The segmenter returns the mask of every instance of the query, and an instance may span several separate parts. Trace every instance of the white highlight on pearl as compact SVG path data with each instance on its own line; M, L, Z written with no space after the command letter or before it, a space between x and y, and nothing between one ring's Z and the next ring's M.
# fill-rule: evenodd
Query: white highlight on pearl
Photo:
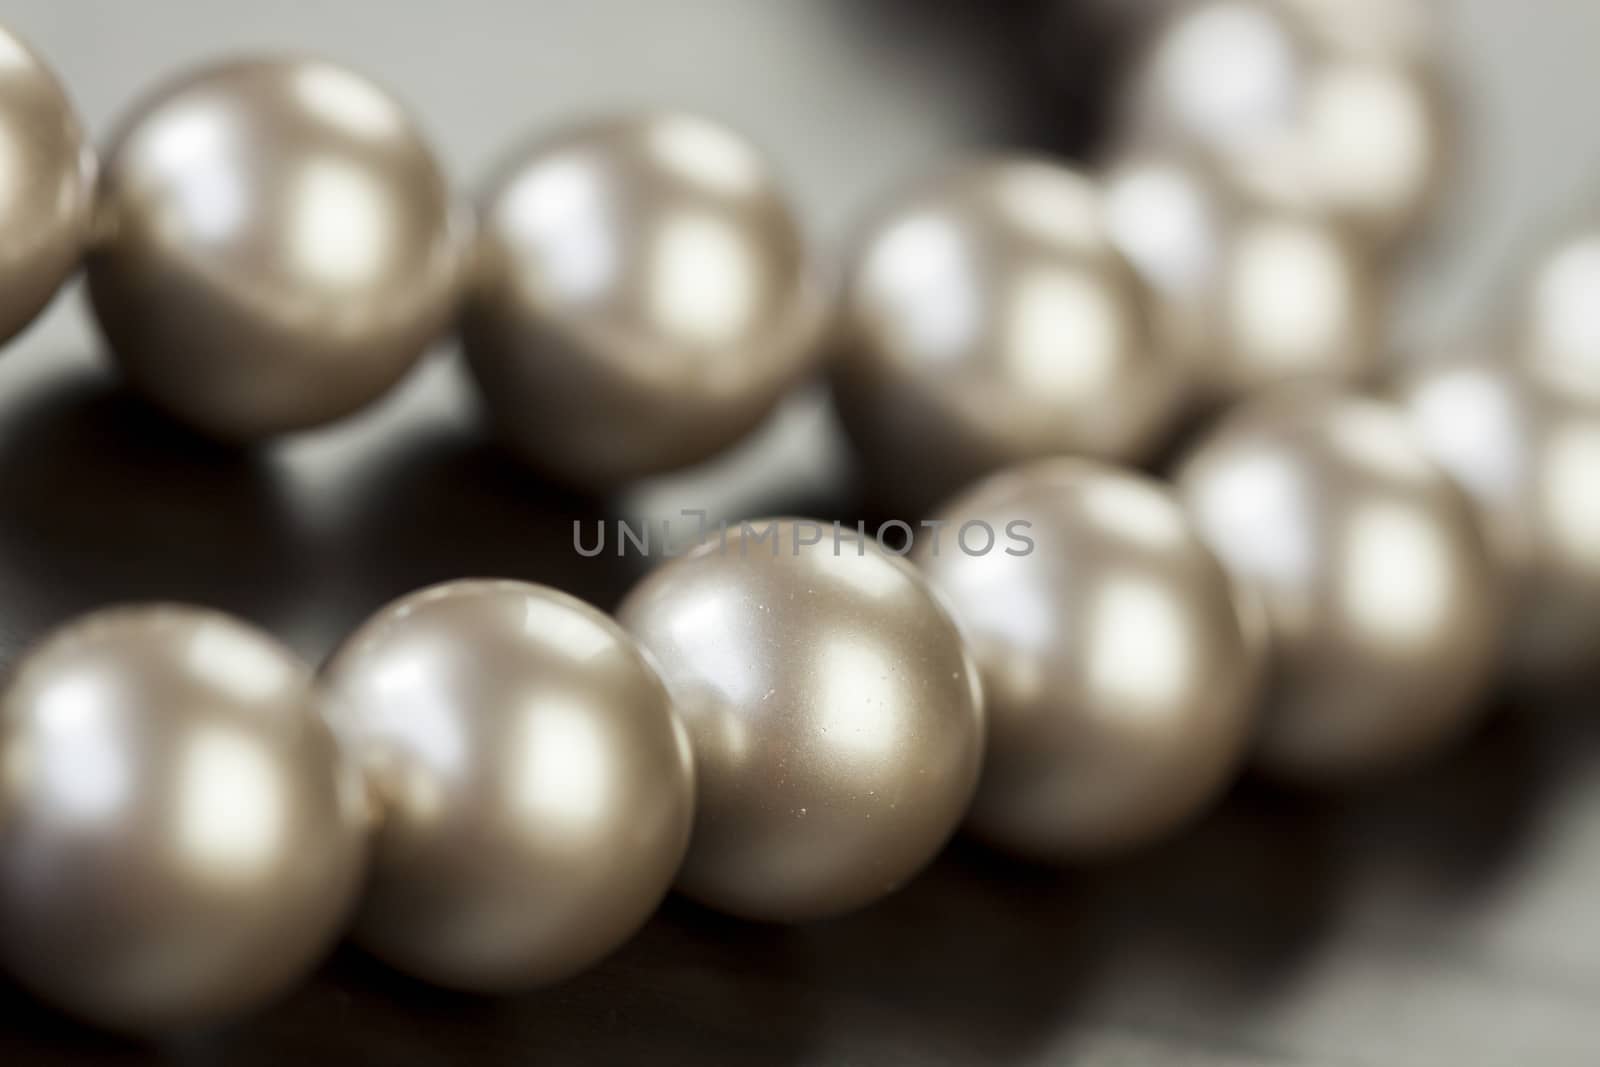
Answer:
M578 152L554 157L517 178L498 205L503 230L512 237L512 253L535 266L535 271L517 271L514 277L549 285L558 297L582 302L603 295L615 280L619 267L619 253L607 221L610 205L592 161Z
M864 264L862 285L867 301L886 309L880 321L896 333L888 346L891 351L903 348L939 362L958 358L983 327L977 286L973 284L972 265L964 254L962 237L954 223L934 216L914 216L895 224L879 241Z
M649 132L649 145L664 166L689 182L729 194L748 194L761 187L764 167L750 147L728 131L713 123L694 116L676 115L662 118L655 123Z
M261 750L260 741L241 731L214 727L195 733L179 757L176 799L179 845L194 863L220 882L246 883L261 874L279 853L289 803L271 761Z
M690 340L708 344L726 343L740 336L754 315L759 269L741 235L727 221L716 216L684 213L664 220L655 238L650 267L652 312L667 329Z
M1100 194L1092 183L1079 175L1049 166L1023 163L1016 165L1003 174L993 193L1004 216L1024 233L1072 248L1090 248L1106 241Z
M1268 13L1251 4L1215 4L1183 22L1166 43L1160 62L1167 85L1164 90L1179 110L1184 125L1206 137L1239 144L1286 120L1297 90L1295 46Z
M297 71L294 77L293 91L308 111L344 132L378 139L394 135L404 124L404 117L396 104L368 81L350 72L329 65L312 65Z
M1078 273L1037 267L1018 280L1013 296L1014 304L1007 317L1010 328L1005 351L1019 381L1032 388L1065 397L1093 395L1108 387L1124 344L1122 319L1106 288Z
M1240 344L1261 360L1271 359L1275 365L1270 369L1288 371L1313 364L1323 355L1329 337L1337 336L1355 313L1343 261L1337 249L1319 230L1291 219L1264 221L1240 233L1236 250L1233 284L1228 294Z
M170 230L182 224L182 232L170 232L170 239L202 243L217 242L230 238L245 221L248 199L237 163L233 121L223 104L203 97L177 107L147 133L146 151L157 182L170 187L160 198L182 208L182 214L157 215L157 224Z
M902 668L863 635L849 639L829 640L818 650L817 675L821 690L817 702L819 730L827 735L830 748L845 751L869 761L887 758L898 746L903 725L898 711L906 697L896 677Z
M1433 523L1404 503L1369 504L1351 516L1345 533L1346 549L1338 593L1344 610L1354 622L1353 633L1372 635L1374 649L1381 652L1394 644L1422 643L1434 639L1452 607L1452 565L1457 556Z
M1177 711L1192 682L1194 636L1167 588L1148 578L1132 575L1106 579L1089 611L1087 622L1086 675L1091 689L1111 702L1159 720Z
M74 822L87 825L117 817L132 788L129 768L123 757L126 741L120 721L107 710L117 705L107 688L115 683L89 675L67 679L42 693L37 710L39 735L29 748L7 753L8 773L34 774L50 805ZM14 756L21 765L10 765Z
M580 706L562 708L557 697L544 695L524 711L513 735L518 770L506 778L512 789L511 807L541 832L580 835L605 817L612 799L608 784L615 773L610 748L595 718Z
M1153 551L1167 550L1187 543L1190 533L1185 516L1174 500L1152 486L1130 481L1100 480L1081 488L1081 499L1085 512L1105 530L1115 536Z
M186 656L190 669L209 684L239 700L246 701L264 700L281 691L291 677L292 667L252 634L228 623L198 628L187 645Z
M1600 574L1600 426L1570 426L1549 442L1546 477L1542 484L1544 492L1536 504L1544 511L1552 535L1567 556Z
M1217 218L1205 199L1200 184L1175 168L1140 171L1117 182L1107 197L1107 220L1117 245L1138 267L1141 273L1164 289L1185 293L1205 284L1217 269L1217 256L1224 243Z
M322 283L336 287L353 287L376 283L391 257L388 192L369 172L334 158L309 160L300 172L296 211L289 220L289 242L302 269Z

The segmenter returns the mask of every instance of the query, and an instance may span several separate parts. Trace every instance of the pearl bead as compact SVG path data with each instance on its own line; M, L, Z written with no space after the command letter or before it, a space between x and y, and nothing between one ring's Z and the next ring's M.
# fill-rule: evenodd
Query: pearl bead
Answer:
M1600 399L1600 226L1590 226L1545 249L1532 268L1514 309L1514 344L1521 364L1558 391Z
M313 694L311 671L286 649L250 626L208 611L175 606L101 611L55 633L21 659L0 700L0 747L7 772L0 776L0 811L5 812L5 847L0 850L0 943L9 972L42 998L94 1024L145 1033L208 1023L261 1005L303 978L337 938L361 883L366 809L358 775L342 758Z
M246 441L325 423L366 405L394 385L444 329L452 311L462 253L444 177L409 116L382 90L343 68L312 60L245 60L205 69L161 88L128 116L107 157L97 205L97 235L87 268L93 306L114 356L130 383L159 407L208 435L227 440Z
M595 490L698 462L729 446L758 424L811 363L820 320L818 287L800 228L768 162L740 136L700 117L668 113L611 119L567 130L515 158L495 179L481 206L482 232L464 325L465 350L487 406L509 448L547 476Z
M883 502L919 511L983 474L1015 463L1064 453L1131 461L1147 456L1162 440L1175 414L1179 383L1176 364L1153 349L1146 291L1109 239L1100 189L1069 169L1041 161L1010 159L969 164L910 191L872 226L854 254L838 313L834 378L839 411Z
M751 919L794 922L835 916L866 906L905 883L933 857L959 823L976 785L983 745L983 715L976 671L951 620L913 567L846 529L835 544L832 528L799 520L756 520L712 538L648 576L626 599L618 616L655 657L690 735L699 779L696 819L690 850L678 883L680 890L711 907Z
M367 893L354 929L357 941L392 966L428 982L474 992L507 992L555 983L600 960L642 926L666 893L685 851L692 816L693 774L687 742L673 717L666 691L631 639L602 613L549 588L508 581L460 581L414 593L380 610L348 639L324 670L342 737L360 760L383 810Z
M1510 582L1509 656L1512 667L1523 679L1557 681L1600 668L1600 474L1600 395L1588 397L1552 390L1493 360L1474 358L1441 363L1419 370L1402 383L1399 392L1428 453L1465 489L1479 509L1480 521Z
M1128 142L1189 144L1214 156L1233 182L1270 200L1329 213L1373 245L1388 246L1422 222L1438 200L1447 158L1447 120L1440 75L1425 56L1407 54L1403 47L1362 46L1359 38L1377 31L1359 31L1331 17L1305 19L1275 0L1205 0L1184 6L1158 28L1123 91L1122 129Z
M0 344L10 339L30 324L76 267L88 233L93 162L72 106L52 72L24 42L0 25Z
M1029 858L1058 861L1086 858L1148 842L1176 828L1213 801L1236 773L1252 736L1264 641L1257 621L1236 608L1228 578L1198 537L1171 491L1152 480L1082 460L1057 459L998 473L957 498L938 513L935 536L921 538L914 558L949 605L979 666L989 721L985 770L967 823L978 835ZM1005 532L1007 547L979 553L992 532Z
M1182 463L1177 480L1201 533L1240 585L1261 599L1266 611L1274 661L1259 761L1269 770L1285 777L1329 781L1388 770L1421 757L1463 730L1476 717L1498 662L1501 611L1494 568L1466 497L1428 459L1400 409L1314 390L1292 389L1261 398L1228 416Z
M1271 207L1227 188L1198 157L1148 152L1120 161L1107 177L1108 217L1112 238L1156 295L1160 342L1181 359L1195 404L1205 408L1231 402L1266 387L1295 379L1347 383L1365 378L1376 366L1380 343L1382 299L1378 279L1358 247L1341 226L1302 211Z

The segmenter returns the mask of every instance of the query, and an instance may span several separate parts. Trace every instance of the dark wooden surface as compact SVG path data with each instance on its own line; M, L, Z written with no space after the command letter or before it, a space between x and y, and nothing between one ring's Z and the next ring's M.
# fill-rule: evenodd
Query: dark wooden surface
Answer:
M279 1005L231 1029L156 1046L122 1044L87 1032L0 986L0 1062L527 1064L1080 1064L1092 1067L1592 1067L1600 1062L1600 719L1593 690L1504 696L1485 730L1423 774L1347 797L1306 797L1246 781L1218 812L1169 845L1102 869L1049 873L1018 866L959 842L905 892L857 917L799 930L734 923L674 899L635 941L597 969L557 989L500 1002L453 997L409 983L348 949ZM612 501L577 499L532 482L482 439L447 351L373 414L255 455L215 449L168 427L127 398L107 376L75 295L0 360L0 666L47 626L113 600L164 598L203 602L247 615L315 657L380 602L427 582L480 573L544 580L610 606L638 574L637 560L579 560L571 550L571 519L709 506L730 515L785 511L848 516L862 511L817 400L803 398L729 463ZM978 142L1080 150L1095 130L1097 42L1070 36L1042 54L1032 6L893 2L508 5L473 3L401 5L134 5L23 0L16 23L57 56L98 129L135 87L188 58L253 45L309 46L375 70L421 105L460 173L473 174L509 132L623 98L661 97L726 113L776 147L821 232L835 234L865 197L945 152ZM483 107L480 96L520 86L527 102Z

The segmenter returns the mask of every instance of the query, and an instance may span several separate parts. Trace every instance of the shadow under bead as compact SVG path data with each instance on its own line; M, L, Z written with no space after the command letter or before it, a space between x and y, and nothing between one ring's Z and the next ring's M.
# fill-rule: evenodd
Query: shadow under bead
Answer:
M1049 162L1022 157L971 162L908 190L872 223L854 251L834 324L833 384L838 409L877 497L913 518L980 476L1015 463L1068 453L1129 462L1149 458L1172 428L1182 385L1178 364L1155 345L1151 297L1110 239L1101 189L1083 175Z
M524 461L553 480L597 491L708 459L755 428L814 362L822 314L819 280L793 209L766 159L741 136L699 116L655 113L605 119L563 131L518 155L496 176L483 200L477 256L463 321L463 346L483 400L505 444Z
M0 25L0 344L12 339L34 320L77 266L89 234L93 159L78 119L59 81L40 57L11 32Z
M1384 304L1379 273L1343 225L1305 210L1275 206L1230 187L1198 153L1147 150L1115 163L1105 179L1111 237L1155 295L1157 341L1176 356L1186 381L1190 409L1203 414L1267 387L1294 380L1354 385L1372 375L1379 360Z
M1263 769L1282 777L1330 784L1398 769L1429 754L1463 732L1486 706L1501 653L1503 610L1495 567L1468 499L1428 457L1399 407L1304 386L1279 390L1235 410L1188 452L1177 473L1178 487L1203 537L1238 584L1257 597L1265 610L1270 644L1270 681L1257 757Z
M152 1033L209 1025L262 1006L303 979L338 939L360 888L368 813L359 775L343 757L325 720L310 668L266 634L220 613L171 605L99 611L55 632L21 658L0 697L0 744L8 772L0 778L0 811L5 812L5 841L0 853L0 946L9 972L46 1002L94 1024L121 1031Z
M668 890L683 857L693 816L694 777L691 753L662 684L630 636L596 609L547 587L509 581L466 580L420 590L381 609L340 647L323 672L342 738L363 767L381 808L366 895L355 923L354 939L386 963L425 982L473 992L513 992L558 982L601 960L643 925Z
M670 689L694 751L699 790L691 848L678 880L678 889L712 908L750 919L793 923L833 917L867 906L906 883L932 859L957 827L974 792L983 750L983 711L977 671L953 623L916 568L845 528L836 543L831 525L802 520L751 520L664 564L628 594L618 617L652 655Z
M115 360L131 385L164 411L213 438L246 442L334 421L374 401L398 382L448 326L458 294L466 237L443 174L410 115L382 89L344 68L312 59L246 59L203 69L158 89L125 118L104 160L87 274L94 311Z
M1315 210L1343 223L1370 248L1388 250L1420 227L1439 202L1450 160L1450 119L1444 79L1431 53L1416 42L1421 30L1363 24L1353 13L1335 11L1329 0L1205 0L1179 6L1157 25L1123 83L1119 135L1124 151L1140 145L1182 145L1208 154L1237 186L1275 203Z
M1600 672L1600 397L1558 390L1501 361L1478 357L1444 360L1420 368L1400 382L1397 392L1430 456L1469 494L1507 581L1509 663L1521 681L1566 683Z
M1240 769L1254 735L1266 637L1253 604L1237 605L1228 577L1200 539L1170 489L1151 479L1084 460L1056 459L1002 471L960 495L937 514L938 534L920 538L914 557L952 612L980 669L989 727L984 770L967 824L981 838L1027 858L1055 862L1089 859L1141 845L1173 831L1215 801ZM977 552L996 533L1005 540ZM1028 539L1014 544L1013 529Z

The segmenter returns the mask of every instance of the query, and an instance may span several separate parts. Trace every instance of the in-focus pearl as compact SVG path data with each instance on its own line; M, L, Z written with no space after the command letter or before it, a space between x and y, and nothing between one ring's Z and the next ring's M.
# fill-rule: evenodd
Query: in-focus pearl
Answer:
M1229 580L1167 488L1152 480L1083 460L1057 459L1000 472L961 495L939 512L934 534L921 538L914 557L949 605L980 668L988 718L988 746L981 783L967 823L978 835L1026 857L1050 861L1081 859L1138 845L1171 831L1213 801L1238 770L1253 732L1264 645L1258 619L1236 607Z
M1587 396L1551 389L1499 361L1471 357L1421 368L1401 385L1399 392L1430 455L1465 489L1478 508L1481 522L1510 582L1509 655L1513 669L1526 680L1559 681L1600 669L1600 395Z
M457 289L463 241L444 177L410 116L386 92L343 68L313 60L244 60L202 70L162 88L135 108L114 138L102 175L88 276L94 309L117 362L132 385L160 407L209 436L245 442L334 420L369 403L398 382L447 325Z
M1373 42L1371 31L1340 31L1351 24L1336 19L1305 17L1277 0L1203 0L1182 6L1158 28L1132 72L1123 95L1122 133L1128 143L1185 143L1212 154L1235 183L1271 200L1325 212L1346 223L1372 245L1388 245L1415 228L1436 203L1448 160L1447 123L1441 77L1427 57Z
M482 230L464 325L465 349L487 407L509 447L548 477L599 489L700 461L732 444L760 422L812 361L820 318L820 297L801 229L768 161L740 135L691 114L660 113L609 119L567 130L518 155L494 180L481 206Z
M1496 571L1467 499L1427 457L1401 410L1386 404L1305 388L1279 391L1236 410L1186 458L1177 480L1201 533L1239 584L1256 595L1266 609L1272 648L1272 676L1259 755L1267 770L1294 779L1332 781L1388 770L1423 756L1466 728L1484 703L1499 658L1500 608Z
M77 116L56 77L39 56L5 27L0 25L0 344L10 339L32 322L76 266L88 235L93 164Z
M1101 190L1076 172L1041 160L1005 159L968 164L909 191L871 227L855 252L838 311L835 391L840 412L881 501L920 511L986 473L1019 462L1065 453L1132 461L1152 453L1170 426L1179 392L1177 366L1152 344L1147 293L1109 238Z
M954 625L916 569L846 528L835 544L832 526L800 520L754 520L707 541L648 576L626 599L618 616L654 656L692 740L698 779L696 819L690 851L677 884L683 892L712 907L751 919L794 922L835 916L866 906L905 883L933 857L959 823L975 788L984 744L979 678Z
M1538 257L1521 291L1513 313L1514 345L1519 359L1534 374L1561 392L1600 399L1600 224L1577 231L1548 248Z
M411 594L382 609L349 638L324 670L342 736L360 760L383 810L367 891L354 931L358 942L394 967L432 983L469 991L508 992L557 982L600 960L642 926L671 885L686 847L692 818L693 772L687 743L673 716L666 691L632 639L602 613L554 589L508 581L459 581Z
M367 810L359 776L339 752L312 686L311 669L267 635L228 617L200 609L155 606L102 611L61 629L24 656L0 698L0 812L5 812L0 864L0 940L9 972L45 1000L98 1026L147 1033L199 1025L260 1006L302 980L337 938L357 895L362 872Z
M1268 386L1292 380L1350 383L1364 379L1375 367L1379 353L1382 300L1378 278L1360 249L1340 225L1304 211L1270 206L1229 188L1198 156L1146 151L1114 165L1107 178L1107 212L1112 238L1157 296L1159 339L1181 359L1194 403L1203 408L1232 401Z

